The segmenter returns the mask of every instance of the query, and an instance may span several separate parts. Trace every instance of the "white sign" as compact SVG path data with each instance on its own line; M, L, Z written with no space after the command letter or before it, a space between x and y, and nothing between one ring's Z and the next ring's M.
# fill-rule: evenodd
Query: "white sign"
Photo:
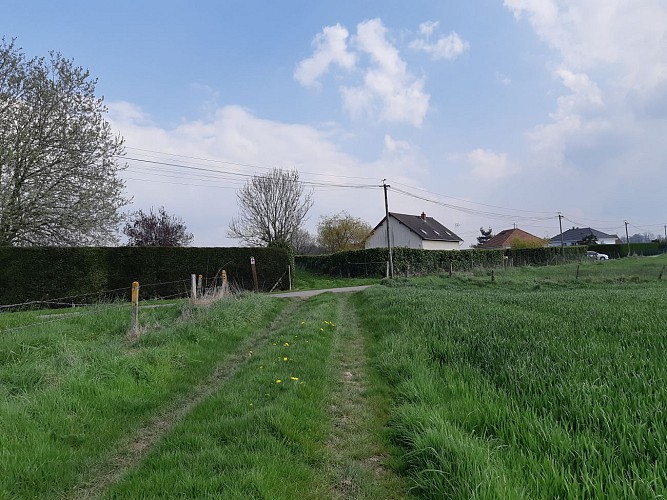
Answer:
M255 265L255 259L254 257L250 257L250 261L251 265Z

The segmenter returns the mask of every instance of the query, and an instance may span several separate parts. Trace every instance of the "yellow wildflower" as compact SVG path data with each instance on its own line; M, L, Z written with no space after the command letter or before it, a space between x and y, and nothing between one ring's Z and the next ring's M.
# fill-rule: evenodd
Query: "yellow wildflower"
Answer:
M290 379L294 381L298 381L299 379L300 378L296 377L291 376Z
M282 380L281 379L277 379L276 382L276 384L281 384L282 382Z

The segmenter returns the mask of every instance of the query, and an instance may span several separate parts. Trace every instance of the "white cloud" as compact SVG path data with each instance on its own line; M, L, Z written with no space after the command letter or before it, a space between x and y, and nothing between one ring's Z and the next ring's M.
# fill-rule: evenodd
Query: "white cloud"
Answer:
M511 167L506 153L498 153L491 150L479 148L469 152L465 156L465 160L473 176L478 179L486 181L493 181L501 179L510 175L514 172Z
M358 24L357 34L354 38L355 47L370 57L371 65L365 72L363 85L341 88L345 107L354 117L376 111L380 120L391 122L405 122L420 127L429 107L430 96L423 90L423 82L414 78L407 70L407 66L394 45L387 40L387 31L380 19L374 19Z
M368 117L382 121L400 123L407 123L420 127L429 108L430 95L424 90L423 81L416 78L408 71L406 62L401 58L399 51L387 38L387 30L380 19L374 19L358 24L356 33L348 48L347 41L348 31L339 25L326 27L315 39L315 51L313 56L300 62L294 77L304 85L314 85L334 62L346 69L358 68L363 76L361 83L357 81L340 87L344 107L351 117L358 119ZM368 67L360 67L359 61L364 55L369 61Z
M653 137L656 131L667 132L667 115L652 105L667 101L663 96L667 90L667 3L661 0L607 0L598 2L574 0L505 0L504 4L519 19L527 19L537 35L553 50L554 58L546 63L566 91L556 97L554 111L549 115L550 121L537 126L529 135L537 152L535 163L581 172L585 170L604 171L606 179L625 175L617 160L622 156L637 169L649 170L648 164L664 164L666 160L661 143L657 142L647 149L646 138ZM647 162L647 151L652 160Z
M443 59L452 60L462 54L469 49L469 43L461 39L455 31L446 36L441 36L435 41L431 43L430 38L438 27L439 23L430 21L420 24L419 31L423 38L417 38L409 44L410 48L428 53L434 60Z
M304 60L299 63L295 72L294 76L303 86L312 86L317 84L320 77L327 72L333 63L344 69L349 70L353 69L356 63L356 55L348 51L347 45L347 41L349 34L347 30L339 24L336 25L323 28L322 32L316 35L315 39L313 40L314 52L313 56Z
M159 127L138 107L126 102L110 102L109 123L126 139L128 168L122 175L127 181L127 194L134 197L134 203L128 210L146 209L164 205L168 212L182 217L195 236L194 246L222 246L239 244L226 236L229 220L238 213L235 191L243 185L248 175L266 172L261 167L297 168L301 173L302 180L338 184L370 184L375 188L368 190L315 187L315 205L309 217L309 229L313 232L319 216L339 212L342 208L374 224L379 221L384 211L383 199L379 183L382 178L391 178L406 184L416 172L424 173L423 161L406 142L384 137L381 155L376 160L362 161L341 151L336 144L337 132L325 131L306 125L285 123L259 118L240 106L225 106L208 113L206 119L183 122L172 128ZM177 168L168 163L191 166L196 169ZM196 168L214 169L216 173ZM142 163L132 158L149 160ZM355 179L360 176L369 179Z

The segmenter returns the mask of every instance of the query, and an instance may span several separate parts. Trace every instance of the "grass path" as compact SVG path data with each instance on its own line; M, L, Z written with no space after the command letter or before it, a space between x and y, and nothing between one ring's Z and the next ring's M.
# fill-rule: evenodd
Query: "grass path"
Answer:
M219 390L238 370L248 359L248 353L262 344L266 343L275 330L281 328L300 306L297 301L288 305L268 326L249 337L231 354L218 364L209 378L203 383L191 391L187 396L173 403L142 427L130 438L123 441L110 456L93 468L82 483L68 493L67 498L87 499L99 497L114 484L119 482L127 472L138 467L144 458L166 434L180 422L194 408Z
M405 488L401 481L387 466L389 451L383 431L386 415L387 402L383 394L373 387L368 363L366 342L348 294L338 296L337 333L334 338L329 368L333 388L329 400L329 412L332 428L327 445L331 452L332 497L347 499L393 499L406 498Z
M171 498L175 497L243 499L407 499L405 482L390 470L391 451L385 433L389 401L368 364L365 335L359 326L349 294L325 294L305 300L292 300L275 322L241 346L210 379L189 397L158 418L128 443L96 473L101 476L94 485L85 485L74 493L77 498Z

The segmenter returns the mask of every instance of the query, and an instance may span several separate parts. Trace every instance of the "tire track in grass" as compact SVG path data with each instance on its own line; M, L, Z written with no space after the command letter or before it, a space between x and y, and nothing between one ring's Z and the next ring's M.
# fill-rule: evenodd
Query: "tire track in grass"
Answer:
M330 374L333 390L330 397L329 406L332 429L327 446L332 457L328 472L331 479L333 498L356 499L395 499L408 498L407 489L402 480L386 465L390 457L389 446L385 439L383 428L385 424L384 409L387 403L378 391L373 391L369 370L366 343L348 294L340 294L338 301L338 319L330 363Z
M173 428L195 407L219 390L221 386L229 380L248 359L248 353L270 339L275 330L282 328L298 310L303 302L299 300L292 300L268 326L242 341L237 348L214 368L213 372L206 381L191 390L187 396L171 404L117 447L116 452L88 473L89 478L67 493L66 498L84 499L99 498L109 487L118 482L131 470L139 466L141 462L163 437Z

